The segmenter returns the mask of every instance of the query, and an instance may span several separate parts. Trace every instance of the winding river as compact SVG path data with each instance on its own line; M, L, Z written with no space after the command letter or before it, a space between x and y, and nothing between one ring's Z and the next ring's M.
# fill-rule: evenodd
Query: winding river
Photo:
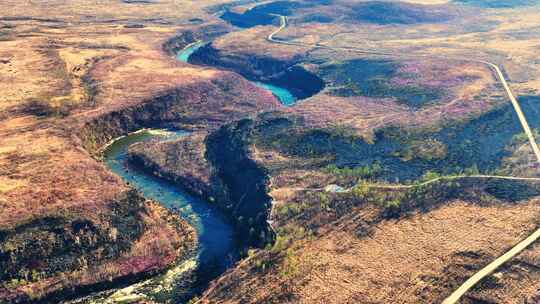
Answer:
M177 60L188 63L190 56L203 46L207 44L207 42L201 41L190 44L190 45L187 46L179 52L178 53L176 57Z
M136 132L116 140L106 148L103 154L105 163L111 171L119 176L132 187L140 191L145 197L159 202L164 206L177 213L196 229L198 240L198 245L192 257L176 266L164 274L157 276L145 281L120 289L92 296L87 302L94 303L118 303L139 301L147 299L170 300L185 302L193 295L203 290L211 280L231 266L238 260L238 243L234 237L234 229L221 212L204 200L194 197L176 185L163 179L150 174L140 168L130 165L127 161L127 154L129 146L133 144L150 140L157 140L164 141L177 139L188 134L183 131L159 130L150 129ZM252 83L273 93L283 105L290 106L296 102L297 98L287 89L267 83L257 82ZM209 42L196 42L188 46L178 53L176 59L183 62L188 62L191 55Z
M174 298L176 300L188 299L196 292L207 286L209 281L232 265L238 258L233 228L227 221L220 211L212 207L210 203L194 197L174 184L147 173L141 169L128 164L126 160L128 147L133 144L154 139L162 141L177 139L189 133L182 131L158 130L143 130L114 141L104 152L104 160L109 169L120 177L131 186L140 191L145 197L159 202L166 207L178 213L195 228L198 236L198 247L192 258L182 263L166 273L143 282L116 291L111 295L95 299L95 303L112 303L144 299L149 297L160 299Z
M286 106L290 106L294 104L298 99L288 90L282 87L277 86L272 84L260 82L251 82L255 85L271 92L282 104ZM200 41L189 45L182 50L178 53L176 59L180 61L188 63L190 56L196 52L200 48L208 44L210 42L204 42Z

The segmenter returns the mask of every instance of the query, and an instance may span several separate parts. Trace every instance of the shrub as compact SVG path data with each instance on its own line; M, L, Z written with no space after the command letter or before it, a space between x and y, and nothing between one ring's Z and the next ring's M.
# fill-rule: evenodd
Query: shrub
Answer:
M304 204L300 204L292 202L287 203L279 205L274 207L274 211L278 217L293 217L299 214L304 211L307 206Z
M288 248L290 249L287 249L281 269L280 274L283 278L291 278L296 276L299 274L301 266L301 261L300 257L297 256L292 248Z
M369 190L369 185L364 181L363 181L359 183L352 188L352 193L355 198L359 199L363 199L368 195L370 188Z
M464 172L465 175L475 175L479 174L479 170L476 164L474 164L474 165L470 167L465 169Z
M40 99L30 99L26 104L24 108L24 112L33 115L40 117L57 116L64 117L69 115L71 108L71 104L64 103L58 106L54 106L46 100Z
M196 296L194 297L188 301L188 304L194 304L199 302L200 301L199 297Z
M372 178L378 175L382 170L381 163L375 162L370 165L356 167L350 168L352 167L346 167L340 168L333 164L329 165L323 169L323 172L333 175L340 179L357 179Z
M428 161L439 159L444 159L447 154L447 148L445 144L435 139L428 139L424 140L414 140L410 142L405 150L399 152L402 159L406 161L414 159L420 159Z
M278 234L278 235L276 238L276 240L270 251L273 253L277 253L281 252L289 246L291 241L289 237L287 236Z
M442 176L439 173L432 171L427 170L421 178L420 181L423 182L429 181L438 178Z

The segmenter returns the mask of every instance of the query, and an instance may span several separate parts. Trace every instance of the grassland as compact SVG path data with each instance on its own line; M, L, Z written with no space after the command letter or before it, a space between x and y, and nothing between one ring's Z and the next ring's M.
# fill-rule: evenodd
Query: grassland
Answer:
M86 292L107 286L102 282L116 282L121 279L133 280L162 270L189 255L196 241L193 230L161 207L134 194L126 196L130 188L108 170L95 157L100 146L115 137L145 126L164 123L172 117L184 117L177 123L199 127L278 104L271 95L255 88L238 76L209 69L199 69L177 62L163 50L163 45L180 31L193 30L200 26L212 26L212 17L202 9L213 2L198 4L190 1L149 4L117 2L75 1L20 2L8 1L2 3L0 46L1 108L0 139L0 229L2 257L1 292L2 301L23 301L48 297L62 298L80 294L86 285ZM146 107L137 121L131 125L114 121L137 106ZM224 102L226 90L238 97L232 104ZM176 105L177 109L159 110L163 100ZM192 20L194 14L210 22L201 24ZM79 220L91 228L77 229ZM35 229L48 232L35 238Z
M347 15L350 3L336 1L331 5L297 8L288 14L289 27L274 38L311 45L342 47L341 51L318 48L281 45L274 58L294 61L325 79L326 90L298 104L286 112L294 118L261 123L263 130L250 144L254 159L269 168L274 202L272 219L278 232L278 240L273 248L255 253L232 273L215 284L205 295L204 300L211 303L234 302L298 302L305 303L394 302L411 303L440 301L455 287L478 269L513 245L538 225L534 217L524 222L524 226L511 228L490 221L507 221L501 208L517 209L533 207L536 194L509 200L503 193L524 193L520 186L501 192L490 186L462 186L461 192L475 195L464 197L445 197L449 190L431 191L430 203L442 198L440 207L397 217L392 234L407 230L407 236L375 238L382 228L373 218L381 210L368 204L355 207L352 199L317 192L333 182L345 186L365 178L375 180L382 178L389 182L403 181L411 177L395 176L415 172L415 159L420 160L423 174L430 175L433 168L428 163L441 165L446 174L460 172L502 172L516 176L535 176L537 170L532 153L520 140L520 128L515 116L502 114L504 108L511 109L490 70L467 59L489 60L503 66L512 86L528 109L528 117L534 121L538 75L533 53L536 46L535 21L530 22L534 9L516 6L512 9L484 10L475 5L447 7L448 18L437 18L445 22L422 20L421 13L408 20L416 6L385 4L394 7L396 15L389 19L372 14L368 20ZM465 301L533 301L538 285L529 279L535 277L537 262L527 263L522 270L505 270L493 276L466 297ZM234 60L236 55L268 56L261 33L266 27L260 26L223 36L213 44L223 57ZM404 136L407 140L378 149L379 130L389 126L398 127L397 138ZM379 205L391 210L403 203L391 195L378 193ZM431 259L422 254L425 249L440 265L429 266L437 275L425 269L413 274ZM445 231L434 232L435 227L423 226L434 215ZM477 229L465 224L463 214L475 214ZM417 238L407 246L408 240L424 234L438 239L425 242ZM385 155L392 155L407 164L385 163ZM512 275L522 275L527 278L522 287L511 279ZM378 56L361 54L358 49L368 52L392 53L396 56ZM404 256L376 264L402 249ZM349 236L367 243L343 245ZM472 140L456 134L470 127ZM501 137L507 130L511 135L503 140L487 135L492 131ZM492 240L484 244L470 233L487 233L479 238ZM318 243L322 239L335 237L329 246ZM453 153L459 160L452 165L447 162ZM383 169L373 177L373 163ZM421 256L416 264L405 256ZM375 2L367 5L374 9L385 6ZM370 254L379 245L385 253ZM351 161L346 155L358 156L360 161ZM470 144L476 140L483 141L474 149ZM497 248L490 245L507 237ZM251 282L248 287L238 287L240 282ZM445 8L431 5L426 11ZM370 151L374 157L370 158L360 151ZM450 144L444 140L455 137L457 141ZM430 248L430 243L439 243L438 249ZM348 16L336 22L337 14ZM511 25L517 19L521 30ZM411 264L411 273L401 270ZM420 137L408 137L411 130ZM442 137L428 135L449 132ZM472 154L480 158L470 163ZM342 217L351 219L346 223L341 222ZM410 230L400 224L410 223ZM457 222L443 224L445 219Z
M430 166L448 157L427 148L425 155L441 157L423 158L424 175L414 182L419 187L395 189L389 184L397 181L396 175L412 171L411 164L397 170L381 159L392 151L376 150L377 143L366 143L351 130L335 128L329 129L310 129L302 125L302 118L288 113L264 114L257 122L242 121L229 129L251 126L250 137L243 139L255 161L269 172L273 206L270 218L277 233L276 242L263 250L254 251L233 271L216 281L203 297L206 302L318 302L342 303L358 301L388 302L398 299L406 303L441 301L453 288L536 227L538 182L528 182L470 178L450 179L424 186L421 182L438 176ZM493 278L504 291L481 286L470 298L527 299L531 294L520 290L518 283L498 274ZM372 149L373 157L379 157L380 161L362 166L342 167L338 159L348 154L362 155L357 149ZM157 160L155 149L173 152L179 144L170 142L161 144L150 144L145 154ZM173 166L161 163L157 170L165 171L199 162L193 155L190 159L176 160ZM338 184L344 187L357 185L348 193L324 192L328 184ZM508 272L517 271L533 278L536 274L534 262L522 270L503 270ZM478 167L461 168L460 174L471 175L478 174ZM511 139L510 146L520 146L522 141L518 126L517 136ZM479 158L489 162L490 156L477 151ZM469 162L468 156L460 153L462 162ZM365 280L360 283L356 278L360 272ZM380 188L370 188L373 183L381 184ZM536 285L531 281L527 288L531 290ZM190 177L177 171L176 176ZM396 293L400 289L408 292Z
M268 4L262 8L245 1L55 1L5 1L0 4L0 282L0 302L28 301L51 296L52 301L105 287L103 282L135 280L161 271L188 256L197 239L191 228L167 211L133 191L99 161L99 149L112 139L143 127L172 126L196 132L179 141L132 146L131 155L153 171L221 204L252 243L264 248L248 250L245 259L217 280L200 298L206 303L401 303L438 302L475 271L540 225L536 183L459 180L410 191L370 190L368 185L417 184L436 175L485 174L538 177L538 166L530 163L534 159L493 70L471 59L487 60L502 66L534 129L538 127L537 110L540 73L537 6L522 6L522 1L484 7L476 1L300 1L296 4ZM538 246L533 246L483 282L464 301L533 302L538 299ZM271 93L257 87L235 72L269 78L296 67L324 82L324 87L290 108L283 109ZM170 54L195 40L212 39L214 67L177 62ZM356 51L270 44L266 39L279 23L267 13L287 14L290 25L277 38L301 43L381 51L395 56L373 55ZM354 190L343 194L323 191L331 183ZM269 220L277 235L274 243L261 227ZM229 18L219 18L224 9L230 9ZM239 218L242 210L253 216ZM272 207L266 206L270 194Z

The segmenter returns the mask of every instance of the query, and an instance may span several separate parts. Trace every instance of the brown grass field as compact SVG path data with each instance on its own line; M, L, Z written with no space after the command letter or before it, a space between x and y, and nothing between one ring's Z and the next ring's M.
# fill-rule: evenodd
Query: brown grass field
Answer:
M212 169L204 158L204 136L224 124L275 109L279 115L301 117L306 129L342 128L369 142L377 130L391 125L416 130L439 128L449 122L466 122L508 103L492 70L472 59L491 61L502 66L516 96L540 94L539 6L498 9L453 5L447 1L392 1L423 16L439 15L445 22L382 24L359 20L356 13L370 1L336 0L330 4L298 9L289 17L290 25L277 36L297 42L393 53L389 56L269 43L266 38L278 24L235 29L213 13L218 5L232 3L224 0L185 1L7 0L0 2L0 267L0 303L33 301L76 288L128 278L136 280L163 270L189 255L197 241L194 229L157 203L143 199L99 160L99 149L113 138L144 127L166 124L197 131L193 143L176 142L174 148L188 150L172 162L165 161L172 149L168 143L138 147L162 167L173 166L169 174L198 180L196 187L210 188ZM513 246L539 225L538 196L516 202L452 199L427 210L417 210L396 219L379 218L385 208L370 204L355 204L347 197L331 197L327 209L320 207L320 198L293 188L320 187L341 181L321 168L329 159L287 155L281 151L249 143L250 157L270 172L269 192L274 199L271 221L278 232L278 241L264 249L251 250L248 256L213 282L201 297L203 303L438 303L471 274ZM320 92L285 109L274 96L233 71L178 62L163 46L186 31L203 36L213 31L224 33L211 43L222 56L241 66L246 60L266 58L295 64L323 78L326 87ZM463 303L538 303L540 299L540 249L536 243L469 292ZM397 96L368 96L362 92L342 95L334 93L350 85L331 75L355 61L389 61L398 71L384 80L398 90L408 86L442 94L426 105L415 107L402 103ZM528 145L512 145L499 171L512 176L538 176L538 169ZM232 10L241 14L268 0L237 4ZM333 22L305 21L317 13ZM293 216L284 211L301 210Z

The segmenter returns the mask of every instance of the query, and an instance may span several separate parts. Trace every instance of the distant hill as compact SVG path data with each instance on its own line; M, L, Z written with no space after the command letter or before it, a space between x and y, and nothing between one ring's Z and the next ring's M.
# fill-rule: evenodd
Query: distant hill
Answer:
M540 0L454 0L455 3L459 3L463 4L483 7L490 8L512 8L522 6L529 6L536 5L540 4Z

